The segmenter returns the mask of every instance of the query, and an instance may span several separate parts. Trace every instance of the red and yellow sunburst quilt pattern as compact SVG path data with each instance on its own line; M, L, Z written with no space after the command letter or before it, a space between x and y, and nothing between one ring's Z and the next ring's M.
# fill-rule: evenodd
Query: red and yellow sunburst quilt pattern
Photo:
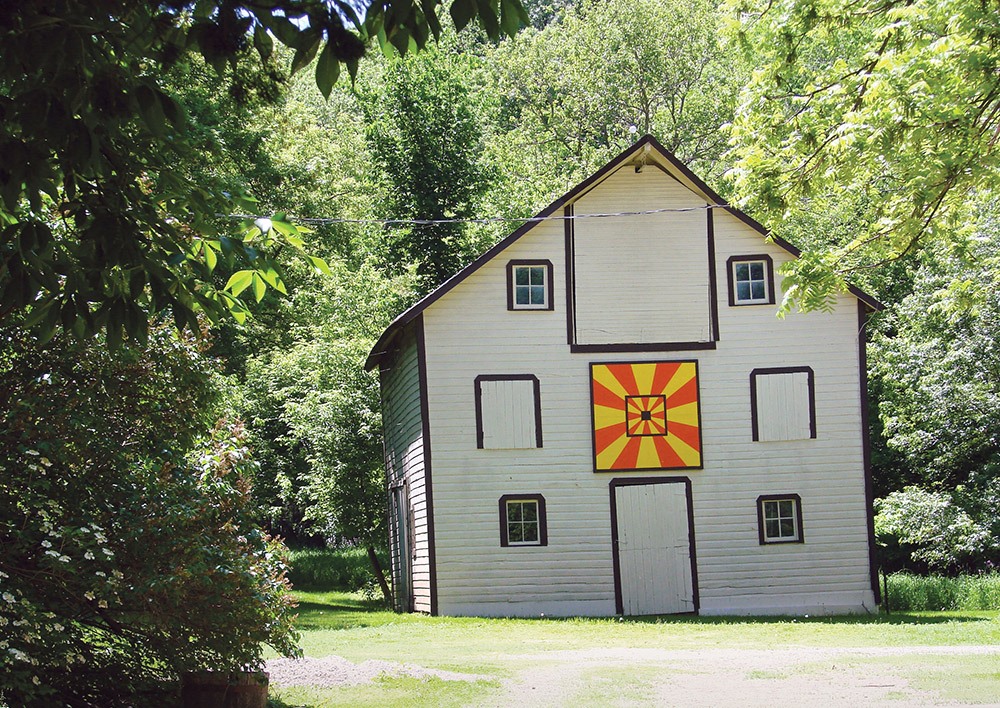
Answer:
M595 471L652 470L702 467L697 361L675 361L667 362L591 364Z

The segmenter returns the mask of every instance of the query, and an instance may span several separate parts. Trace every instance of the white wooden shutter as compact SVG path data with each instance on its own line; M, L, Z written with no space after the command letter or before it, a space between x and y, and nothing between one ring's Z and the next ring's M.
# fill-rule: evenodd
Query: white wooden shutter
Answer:
M756 394L756 411L757 441L779 441L808 439L813 437L814 426L810 401L810 374L805 371L800 372L756 374L755 378Z
M482 448L495 449L530 448L539 447L536 413L538 405L535 393L536 381L528 379L479 380L481 443Z

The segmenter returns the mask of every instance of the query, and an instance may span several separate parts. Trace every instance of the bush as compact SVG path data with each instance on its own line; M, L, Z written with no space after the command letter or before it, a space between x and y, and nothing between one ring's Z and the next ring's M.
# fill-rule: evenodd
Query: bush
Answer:
M949 611L1000 610L1000 573L994 571L986 574L949 577L936 575L920 576L903 572L888 575L888 597L890 609L894 611Z
M288 576L295 588L306 590L338 590L354 592L365 589L376 582L366 550L362 548L348 547L337 549L321 549L307 548L290 550L289 556L290 569ZM380 553L380 561L383 568L388 567L386 557Z
M212 425L213 395L207 364L193 345L161 330L152 334L149 348L110 351L96 342L82 344L58 338L42 348L26 336L0 331L0 598L0 705L151 705L153 698L136 699L146 687L190 670L258 668L262 663L264 642L285 654L296 654L292 601L285 577L284 547L262 534L255 520L249 480L250 462L239 425Z

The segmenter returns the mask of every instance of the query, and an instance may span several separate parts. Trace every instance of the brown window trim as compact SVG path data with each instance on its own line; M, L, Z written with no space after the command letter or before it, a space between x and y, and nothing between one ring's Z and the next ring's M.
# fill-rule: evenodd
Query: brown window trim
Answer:
M535 375L528 374L488 375L484 374L476 377L474 381L475 385L475 402L477 449L484 449L484 433L482 409L482 393L481 382L486 381L533 381L534 400L535 408L534 412L536 429L535 434L536 443L535 448L543 448L542 421L540 394L540 381ZM529 448L515 448L519 449L531 449Z
M506 267L507 279L507 310L512 311L554 311L554 292L553 265L551 261L542 259L534 260L509 260ZM546 307L536 307L516 306L514 300L514 268L518 266L544 266L546 270L546 294L547 300Z
M809 366L795 367L758 368L752 370L750 374L750 395L751 411L752 441L759 442L759 431L757 401L756 379L758 375L774 375L783 374L806 373L807 377L809 416L810 439L815 439L817 435L815 391L815 377L813 369Z
M760 545L768 545L794 543L804 543L804 534L802 518L802 508L801 497L797 494L777 494L761 495L757 499L758 532ZM764 506L764 501L789 501L795 502L795 515L798 534L796 539L776 539L770 540L765 537Z
M499 502L500 534L500 547L532 547L547 546L547 525L545 499L541 494L508 494L500 497ZM507 516L507 503L513 501L537 501L539 530L539 541L535 543L520 543L510 544L508 539Z
M729 306L736 307L763 305L775 305L774 271L772 258L766 254L747 255L733 256L726 261ZM736 298L733 268L734 264L744 262L755 262L763 260L766 264L766 279L768 294L767 302L738 302Z

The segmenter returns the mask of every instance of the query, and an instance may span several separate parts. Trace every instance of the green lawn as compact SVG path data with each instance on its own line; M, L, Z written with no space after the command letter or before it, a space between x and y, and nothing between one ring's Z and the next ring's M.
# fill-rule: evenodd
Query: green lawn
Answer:
M901 614L828 618L729 618L667 617L647 619L504 619L446 618L396 614L367 605L359 596L345 593L299 593L299 622L306 657L340 656L354 662L377 659L484 676L483 680L473 682L407 678L380 679L374 683L331 689L273 686L272 693L278 705L307 706L478 705L487 703L513 681L518 681L562 652L645 652L649 657L664 651L717 649L806 648L825 649L852 648L883 652L885 647L960 647L970 645L1000 645L1000 613L995 611ZM1000 696L1000 667L996 656L954 657L941 648L941 655L869 656L855 661L855 670L869 661L873 671L886 671L902 676L917 689L961 701L982 702L983 696ZM599 666L574 682L575 702L613 697L624 704L654 703L658 672L656 660L630 667L627 680ZM790 672L748 671L743 679L786 679L805 669L799 667Z

